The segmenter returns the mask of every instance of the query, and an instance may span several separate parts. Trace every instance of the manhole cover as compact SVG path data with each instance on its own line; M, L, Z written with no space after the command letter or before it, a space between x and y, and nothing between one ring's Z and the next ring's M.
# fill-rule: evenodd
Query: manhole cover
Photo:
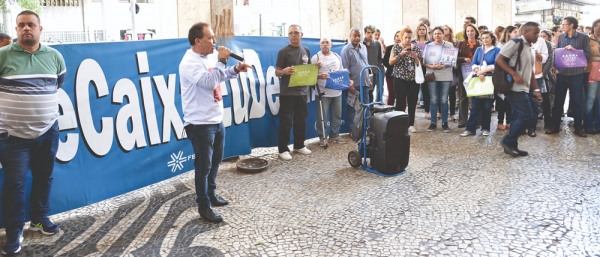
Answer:
M249 159L244 159L237 162L237 169L242 172L249 173L256 173L264 171L268 166L269 164L267 160L259 158L247 158Z

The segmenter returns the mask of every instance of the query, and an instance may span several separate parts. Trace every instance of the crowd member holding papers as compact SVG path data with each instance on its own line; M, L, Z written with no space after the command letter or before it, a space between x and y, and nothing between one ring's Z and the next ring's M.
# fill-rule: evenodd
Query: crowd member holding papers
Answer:
M415 39L410 42L420 47L421 52L423 52L426 45L432 42L429 38L428 32L429 30L428 19L427 22L419 23L416 30L416 35ZM429 89L426 82L421 85L422 100L421 103L426 113L425 118L430 120L430 96ZM425 66L421 66L423 72L427 72ZM421 18L424 19L426 18Z
M292 160L288 146L290 139L290 130L294 127L294 150L302 154L309 154L312 152L304 146L304 142L306 138L307 96L308 90L307 86L289 87L291 76L295 73L295 69L291 66L306 64L310 63L310 52L307 46L301 45L302 31L299 25L294 24L289 26L289 34L290 44L280 50L278 54L275 74L280 78L280 105L279 114L280 118L279 131L279 141L278 148L280 156L283 160Z
M477 80L483 83L490 83L488 84L480 84L480 86L491 86L491 94L476 96L471 98L472 104L471 112L467 124L467 129L460 135L463 136L475 135L476 127L479 116L481 113L481 118L482 136L488 136L490 132L491 114L491 110L494 99L492 79L491 75L495 68L495 60L500 52L500 48L495 47L496 41L495 35L488 31L484 31L480 37L483 46L479 47L474 54L472 64L473 76L472 78L468 78L469 82L477 82Z
M354 125L354 119L356 114L363 115L356 112L355 106L357 101L360 101L360 97L359 92L362 92L364 102L369 101L369 89L372 89L372 83L369 78L367 70L364 70L362 74L362 82L360 79L361 72L365 66L369 66L367 56L366 46L361 43L361 30L355 27L350 30L350 44L345 45L341 52L342 66L349 70L349 78L353 81L353 85L348 92L348 98L355 100L348 100L349 105L347 111L347 118L346 120L350 128L352 129ZM363 86L362 90L360 90L360 86Z
M320 40L319 46L321 50L311 58L311 63L321 63L318 75L318 84L319 90L322 95L320 98L323 114L321 114L321 108L317 108L317 122L320 124L327 121L327 115L330 109L331 110L330 119L330 128L329 137L325 135L327 131L323 131L323 126L317 125L317 132L320 139L320 145L325 146L325 140L329 139L329 142L333 142L343 144L347 142L339 137L339 131L341 123L342 105L342 90L330 88L327 84L331 72L339 71L343 69L341 58L337 53L330 51L331 47L331 40L325 37ZM349 86L353 86L353 82L350 79ZM324 120L319 120L322 116Z
M434 41L428 44L425 49L425 65L427 68L427 72L426 81L428 77L430 78L428 84L430 94L431 123L427 130L430 132L435 130L437 126L437 107L438 103L441 103L442 115L442 129L447 133L451 131L448 125L448 95L451 83L453 79L452 66L450 65L444 65L440 63L442 60L442 51L446 48L454 48L452 44L443 40L444 32L444 28L440 26L433 28L433 37Z
M583 129L582 119L583 113L583 97L584 85L588 85L584 80L584 74L585 65L582 67L562 67L559 65L561 58L560 50L565 49L564 53L575 56L578 53L574 50L583 50L585 58L589 60L592 56L590 44L589 36L577 31L578 21L575 17L567 16L562 20L562 26L564 33L560 35L555 53L555 62L559 72L557 76L557 81L555 87L555 102L552 114L552 127L546 131L546 134L554 134L559 133L561 120L564 112L563 108L568 88L570 95L570 102L575 104L569 105L573 112L575 132L576 136L587 137Z
M422 72L421 67L420 59L422 58L420 49L417 45L411 44L412 30L408 27L406 27L397 33L401 37L401 42L394 45L389 62L393 67L393 71L392 75L394 78L393 82L394 86L394 90L396 97L396 102L395 109L398 111L403 111L407 101L408 103L409 124L410 124L409 130L412 134L417 131L414 127L415 112L419 89L419 85L415 81L415 72Z
M459 77L459 85L463 85L463 82L466 78L461 75L465 72L463 70L471 65L473 57L477 48L480 46L479 40L479 32L476 26L472 24L466 24L465 29L463 33L466 37L465 41L460 41L458 44L459 53L458 56L458 64L461 70L461 74ZM458 127L461 128L466 127L467 123L469 108L469 103L465 88L462 86L458 87L459 95L459 112ZM465 63L465 67L461 66Z

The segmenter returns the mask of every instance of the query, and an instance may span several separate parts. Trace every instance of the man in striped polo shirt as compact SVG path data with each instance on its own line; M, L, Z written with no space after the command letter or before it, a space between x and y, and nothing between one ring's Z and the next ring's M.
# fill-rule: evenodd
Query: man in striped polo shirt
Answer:
M48 219L47 215L50 209L49 198L53 178L52 173L59 140L58 124L57 119L59 114L58 97L58 88L65 82L66 68L62 55L54 49L41 44L39 40L42 30L39 17L35 12L26 10L18 14L16 21L17 42L0 49L0 160L4 174L2 190L2 208L3 222L6 229L7 240L2 250L3 254L13 254L21 251L22 233L25 220L25 188L28 170L32 171L32 186L30 199L31 215L30 230L49 235L57 233L60 229Z
M572 108L573 116L575 122L574 126L576 135L582 137L588 137L584 131L582 122L583 114L583 110L582 106L585 101L583 95L584 89L584 85L587 85L587 81L584 81L584 76L583 74L585 67L579 68L558 68L559 72L555 87L555 101L552 113L552 121L551 128L544 133L549 134L554 134L559 133L561 120L564 113L564 106L567 90L568 88ZM562 28L564 33L559 36L557 48L563 48L567 50L575 50L573 49L583 50L588 61L592 56L589 36L580 32L576 31L578 24L578 20L572 16L566 16L562 22Z

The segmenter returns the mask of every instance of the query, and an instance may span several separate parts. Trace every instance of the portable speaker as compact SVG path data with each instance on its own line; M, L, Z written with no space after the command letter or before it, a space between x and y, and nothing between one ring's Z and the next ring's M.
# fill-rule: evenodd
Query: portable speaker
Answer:
M370 132L374 137L372 143L372 147L370 157L370 163L372 168L384 174L393 174L403 170L408 166L410 151L410 135L408 131L409 125L409 116L404 112L396 111L375 113L370 120Z

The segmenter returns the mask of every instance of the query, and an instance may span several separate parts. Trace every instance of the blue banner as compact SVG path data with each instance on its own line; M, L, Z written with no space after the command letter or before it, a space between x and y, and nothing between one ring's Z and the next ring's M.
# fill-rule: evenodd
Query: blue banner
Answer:
M54 174L51 198L52 214L92 204L163 180L193 169L194 152L184 133L178 69L182 57L190 46L187 39L54 45L63 55L67 65L67 81L59 91L60 116L59 123L61 134ZM226 127L225 157L249 154L253 148L277 146L278 140L279 79L274 75L278 51L290 42L286 37L233 37L228 42L228 47L235 53L243 53L246 63L253 64L257 68L237 79L221 83L224 103L224 123ZM307 120L307 138L317 137L315 129L316 117L314 90L306 98L309 102L309 116ZM310 48L311 56L319 51L319 39L303 39L302 43ZM332 50L339 53L344 43L334 40ZM26 191L27 203L31 186L30 174ZM230 59L228 65L234 65L237 61ZM0 172L0 184L4 177L4 172ZM347 125L341 128L347 132Z

